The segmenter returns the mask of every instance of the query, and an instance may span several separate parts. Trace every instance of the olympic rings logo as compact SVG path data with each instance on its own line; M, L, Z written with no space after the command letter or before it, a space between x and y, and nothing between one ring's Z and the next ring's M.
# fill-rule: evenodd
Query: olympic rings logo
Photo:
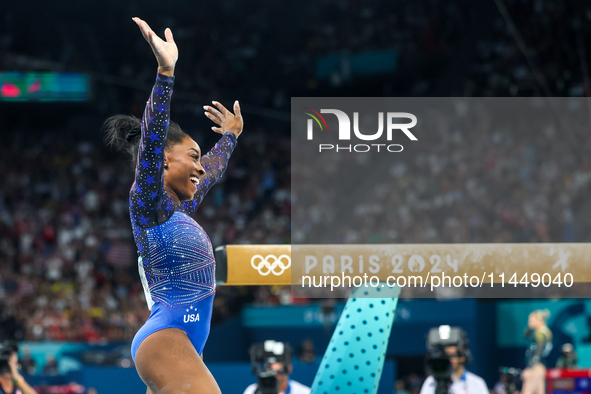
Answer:
M274 255L268 255L264 257L260 255L254 255L251 260L251 265L254 269L258 271L261 276L266 276L272 273L276 276L282 275L291 265L291 261L290 256L283 254L278 257Z

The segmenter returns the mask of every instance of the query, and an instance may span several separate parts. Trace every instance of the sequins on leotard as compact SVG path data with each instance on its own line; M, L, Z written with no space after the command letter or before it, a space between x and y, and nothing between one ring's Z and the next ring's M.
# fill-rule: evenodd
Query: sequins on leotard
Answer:
M164 150L168 130L171 98L174 78L158 74L154 88L145 108L142 120L142 133L136 165L135 181L130 190L130 210L131 222L139 256L140 273L150 308L153 301L160 302L169 307L174 307L192 304L213 294L215 287L215 263L211 242L202 227L192 218L205 195L225 171L228 160L236 145L236 137L231 133L226 133L208 154L202 157L201 162L207 174L202 176L193 200L176 205L164 189L163 181L164 167Z

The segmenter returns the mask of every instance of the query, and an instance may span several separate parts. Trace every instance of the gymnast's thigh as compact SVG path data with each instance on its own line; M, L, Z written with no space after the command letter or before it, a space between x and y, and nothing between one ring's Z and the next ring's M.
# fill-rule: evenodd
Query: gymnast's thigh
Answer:
M140 377L148 387L150 394L220 394L221 392L214 378L205 365L185 332L177 328L165 328L151 334L142 341L137 350L135 357L136 368Z

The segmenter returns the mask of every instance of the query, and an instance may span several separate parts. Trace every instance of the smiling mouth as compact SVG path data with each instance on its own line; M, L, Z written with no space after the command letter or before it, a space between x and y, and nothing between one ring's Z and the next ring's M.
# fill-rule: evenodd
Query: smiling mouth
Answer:
M196 176L191 176L190 179L194 186L197 187L197 184L198 186L200 182L198 177Z

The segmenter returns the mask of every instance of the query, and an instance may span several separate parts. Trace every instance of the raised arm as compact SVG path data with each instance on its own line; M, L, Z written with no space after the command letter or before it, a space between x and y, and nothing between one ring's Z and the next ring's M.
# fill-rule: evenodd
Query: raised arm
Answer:
M228 161L237 143L237 139L243 131L243 120L239 103L236 100L233 107L234 115L219 102L213 101L215 107L209 106L204 106L206 116L214 122L218 127L213 126L211 130L223 135L223 136L207 155L202 157L201 162L206 172L200 183L192 201L182 203L187 214L194 215L198 207L209 190L223 174L226 170Z
M18 370L18 359L16 353L13 353L10 357L8 362L11 373L11 376L13 380L15 385L22 391L22 394L38 394L26 381L20 374ZM15 389L14 392L18 392Z
M196 192L192 201L181 202L187 214L193 216L209 190L219 179L225 172L230 157L237 143L237 139L233 133L227 132L216 144L201 160L202 165L205 171L205 175L201 179Z
M130 204L131 214L137 225L144 227L152 227L158 224L157 213L164 196L163 180L164 160L164 150L168 130L170 106L174 76L173 78L158 73L154 87L145 107L141 125L141 137L136 164L135 181L130 194Z
M170 107L174 78L174 69L178 56L178 51L170 29L165 30L166 42L159 38L150 28L145 21L138 18L133 18L151 47L158 62L158 73L155 85L146 105L141 124L141 136L136 165L135 181L130 194L130 208L132 217L136 224L143 227L151 227L159 224L157 214L159 206L162 202L164 193L163 182L164 153L169 123Z

